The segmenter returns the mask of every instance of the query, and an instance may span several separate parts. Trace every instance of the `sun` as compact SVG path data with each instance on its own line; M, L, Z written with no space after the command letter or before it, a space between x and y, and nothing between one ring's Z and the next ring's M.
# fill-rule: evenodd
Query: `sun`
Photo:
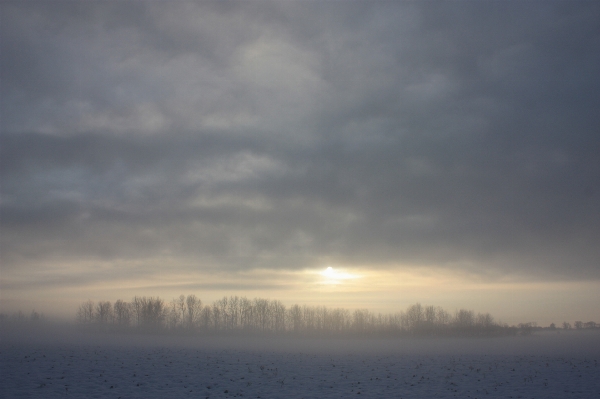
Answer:
M341 284L345 280L355 279L361 276L351 274L341 270L335 269L330 266L324 270L319 273L323 278L323 284L333 284L331 285Z
M331 266L328 266L321 274L326 277L331 278L335 277L336 272L334 270Z

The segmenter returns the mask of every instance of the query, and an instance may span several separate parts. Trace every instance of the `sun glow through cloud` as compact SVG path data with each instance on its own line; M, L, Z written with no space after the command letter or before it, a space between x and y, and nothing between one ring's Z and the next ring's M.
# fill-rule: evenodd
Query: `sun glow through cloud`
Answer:
M354 274L348 273L344 271L337 269L332 268L334 267L329 266L323 271L319 273L323 278L321 284L334 285L340 284L347 280L357 279L361 277L361 276Z

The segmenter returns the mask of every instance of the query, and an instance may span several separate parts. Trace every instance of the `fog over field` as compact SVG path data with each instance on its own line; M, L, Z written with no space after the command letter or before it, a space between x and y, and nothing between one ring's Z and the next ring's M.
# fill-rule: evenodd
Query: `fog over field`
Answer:
M162 334L143 332L111 332L83 329L76 325L62 322L14 323L3 321L1 331L1 341L3 345L50 346L131 347L143 347L174 349L227 350L234 352L247 352L266 353L270 352L323 354L412 355L507 355L511 356L526 355L542 355L568 357L582 357L600 360L600 330L539 330L532 333L490 337L456 336L443 337L425 336L384 337L330 336L303 336L264 334L209 334L201 335L179 334Z
M48 323L8 323L4 319L0 337L0 396L9 398L110 397L152 398L179 397L227 398L242 397L338 398L358 395L362 397L445 398L463 397L492 398L522 397L567 398L596 398L599 391L600 330L542 331L527 336L422 338L417 337L389 338L263 336L254 335L220 336L161 335L145 333L111 333L78 329L75 325Z

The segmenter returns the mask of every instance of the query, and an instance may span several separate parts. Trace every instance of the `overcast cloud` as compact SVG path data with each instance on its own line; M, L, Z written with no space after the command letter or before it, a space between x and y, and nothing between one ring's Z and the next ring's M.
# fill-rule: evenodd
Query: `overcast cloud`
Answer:
M435 266L492 278L516 274L531 280L600 279L600 15L600 3L595 1L459 2L188 2L2 1L1 6L1 242L2 284L10 285L13 271L30 271L32 283L44 262L146 262L118 274L157 272L156 259L169 259L173 267L223 271L263 268L294 270L325 266L324 262L392 269L410 266ZM91 268L62 284L115 278L115 274Z

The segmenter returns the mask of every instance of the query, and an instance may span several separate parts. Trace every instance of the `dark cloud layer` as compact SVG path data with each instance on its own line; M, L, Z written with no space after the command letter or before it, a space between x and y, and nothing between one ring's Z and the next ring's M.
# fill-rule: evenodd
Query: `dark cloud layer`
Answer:
M2 2L1 7L1 152L2 196L0 206L3 273L49 259L147 259L166 256L205 268L305 268L331 262L388 267L417 264L461 268L483 275L521 273L535 279L600 278L600 141L597 112L600 107L600 5L596 2L543 2L42 2Z

